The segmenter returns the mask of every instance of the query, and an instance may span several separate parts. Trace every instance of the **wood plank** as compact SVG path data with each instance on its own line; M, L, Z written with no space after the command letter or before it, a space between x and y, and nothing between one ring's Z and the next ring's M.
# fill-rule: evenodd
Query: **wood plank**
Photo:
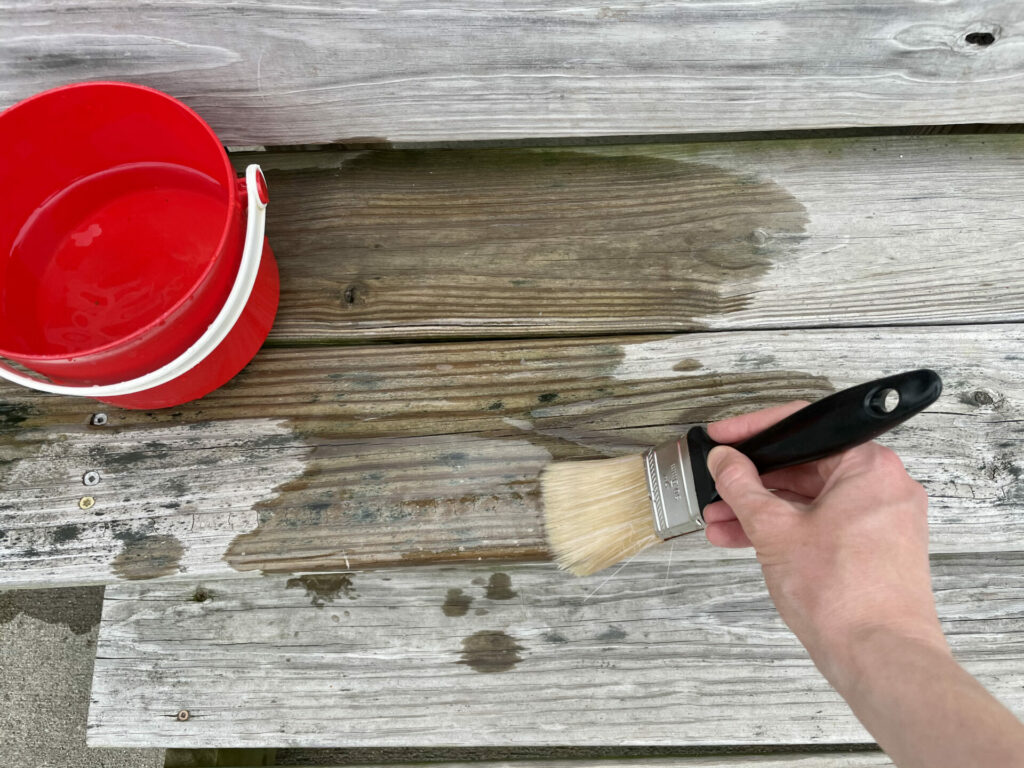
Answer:
M273 197L268 235L282 266L282 302L272 338L275 342L665 332L692 330L1024 321L1024 259L1019 258L1024 197L1024 135L631 146L578 149L263 153L238 157L237 164L260 161L267 170Z
M452 748L393 748L273 749L251 748L225 749L167 749L165 768L212 768L216 766L233 766L237 768L255 768L267 765L314 765L323 768L392 768L397 762L404 768L787 768L795 765L801 768L891 768L894 763L874 745L865 745L849 751L816 751L812 748L796 751L774 748L758 748L758 754L734 754L732 749L694 749L607 746L587 749L577 747L521 748Z
M88 425L97 404L4 386L0 394L0 581L5 587L103 582L169 576L211 577L265 571L330 570L475 559L537 559L546 557L537 475L549 461L633 453L680 432L685 426L801 397L811 399L870 378L928 364L941 373L947 388L934 407L886 438L931 493L932 543L935 552L1014 551L1024 539L1024 467L1021 456L1024 390L1020 369L1024 325L978 326L693 334L659 339L562 340L266 350L232 383L196 404L150 413L102 407L109 419L103 427ZM698 535L681 539L676 549L690 560L723 557ZM82 485L88 470L102 477L97 486ZM85 510L79 500L88 496L96 502Z
M774 611L755 560L690 561L660 549L630 563L616 574L574 579L544 563L498 569L483 565L209 582L199 583L118 585L108 589L98 644L88 736L92 746L282 746L741 745L865 743L871 740ZM933 565L937 606L956 654L969 671L1018 714L1024 712L1024 554L940 556ZM190 714L184 723L174 717L182 709Z
M0 17L0 106L52 86L85 79L130 80L157 87L183 99L207 119L225 142L235 144L294 144L357 141L400 142L571 136L638 135L855 126L1020 122L1024 117L1024 51L1016 41L1024 30L1024 12L1015 0L982 0L938 4L925 0L864 4L825 0L795 4L782 0L655 4L626 0L607 5L555 0L538 0L527 5L505 0L453 4L437 0L400 0L340 6L330 0L287 0L243 5L217 0L139 6L129 1L82 0L73 6L50 0L29 3L5 0Z
M571 759L555 759L533 758L518 760L483 760L475 759L470 762L428 762L400 761L404 768L789 768L793 766L800 768L891 768L893 764L884 753L875 750L844 752L775 752L771 754L753 755L716 754L712 756L698 756L682 755L671 757L632 758L626 757L583 757ZM335 768L388 768L394 763L379 762L370 764L339 763ZM287 760L290 750L279 750ZM329 753L333 750L317 750L317 753ZM391 755L398 750L386 750ZM475 753L487 751L478 748ZM422 749L410 751L422 753Z

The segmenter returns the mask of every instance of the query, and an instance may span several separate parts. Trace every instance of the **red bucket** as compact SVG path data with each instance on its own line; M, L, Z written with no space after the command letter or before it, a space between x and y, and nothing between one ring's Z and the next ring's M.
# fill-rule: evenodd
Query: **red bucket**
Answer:
M279 291L278 267L264 237L267 188L258 165L249 166L245 180L237 178L215 133L199 116L182 103L158 91L133 84L103 82L70 85L31 97L0 114L0 186L5 192L0 221L0 356L48 378L47 382L0 363L0 377L46 392L89 396L118 406L143 409L168 407L199 398L227 382L251 360L267 337L276 313Z

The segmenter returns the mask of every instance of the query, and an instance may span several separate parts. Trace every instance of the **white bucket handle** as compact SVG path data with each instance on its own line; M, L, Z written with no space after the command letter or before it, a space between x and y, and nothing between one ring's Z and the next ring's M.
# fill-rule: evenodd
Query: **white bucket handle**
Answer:
M63 386L26 376L0 361L0 378L33 389L54 394L82 396L96 398L128 395L158 387L182 375L200 363L220 344L232 329L245 308L255 283L261 260L265 229L267 200L266 183L259 165L253 164L246 168L246 184L248 205L246 233L241 261L235 282L221 311L198 340L177 358L154 371L133 379L113 384L89 386Z

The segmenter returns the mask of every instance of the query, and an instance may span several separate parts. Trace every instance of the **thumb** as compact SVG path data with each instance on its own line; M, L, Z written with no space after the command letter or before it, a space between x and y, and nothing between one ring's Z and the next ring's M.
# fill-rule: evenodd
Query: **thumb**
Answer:
M707 465L720 496L731 508L746 530L748 521L764 508L776 505L780 500L765 488L753 463L744 455L735 449L727 446L716 446L708 455Z

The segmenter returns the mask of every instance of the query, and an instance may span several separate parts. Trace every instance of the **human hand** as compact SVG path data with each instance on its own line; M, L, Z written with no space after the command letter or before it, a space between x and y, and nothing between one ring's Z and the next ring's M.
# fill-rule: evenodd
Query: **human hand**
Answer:
M827 459L758 476L753 463L734 448L718 447L709 454L708 465L722 499L704 510L707 540L719 547L754 547L771 595L782 618L802 642L827 678L840 672L856 644L880 629L948 649L937 618L931 586L928 556L927 496L922 486L909 477L896 453L872 441ZM710 424L707 431L717 442L734 443L760 432L808 404L796 402Z

